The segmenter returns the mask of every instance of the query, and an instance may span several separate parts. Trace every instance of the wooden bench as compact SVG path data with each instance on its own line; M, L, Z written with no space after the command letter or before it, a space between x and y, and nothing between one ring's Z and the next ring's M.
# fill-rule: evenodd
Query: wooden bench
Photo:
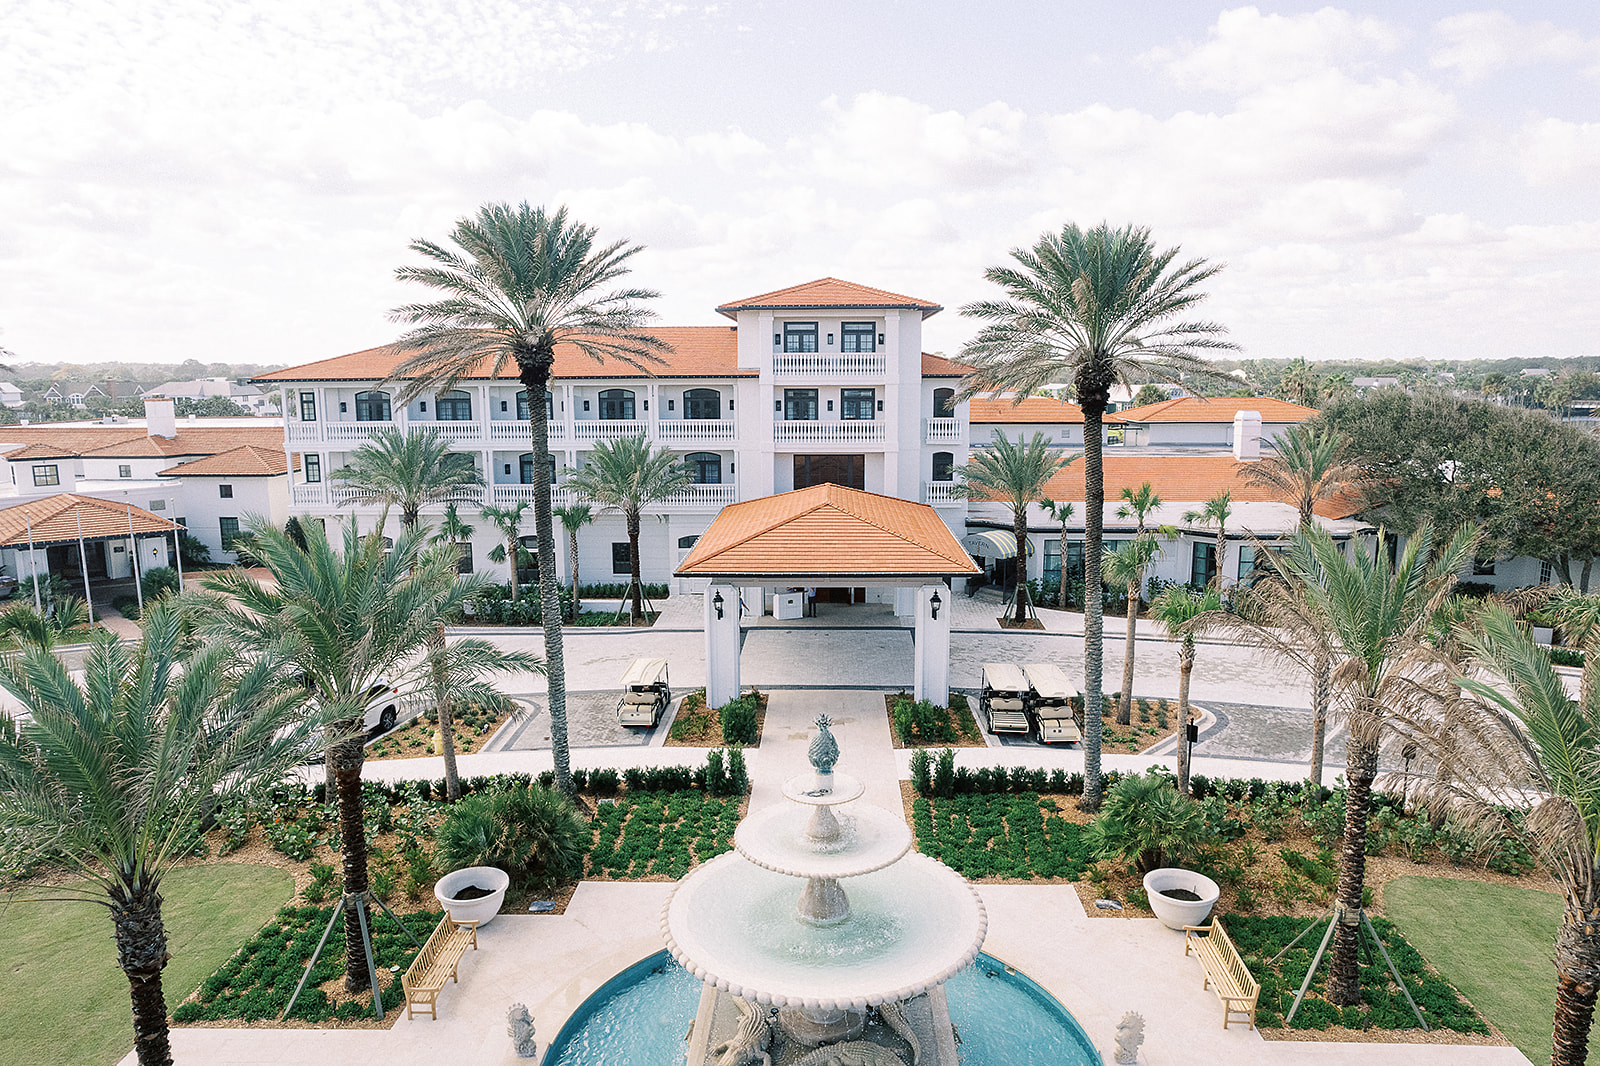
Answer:
M1228 1028L1235 1014L1244 1015L1250 1029L1255 1029L1255 1020L1260 983L1253 977L1227 934L1219 918L1213 918L1210 927L1185 927L1185 954L1198 956L1205 973L1202 988L1213 988L1224 1007L1224 1029Z
M453 922L447 911L402 978L402 985L407 997L407 1017L412 1018L419 1009L426 1008L433 1019L437 1020L436 1004L438 995L448 980L458 981L457 970L459 962L468 946L477 949L477 921Z

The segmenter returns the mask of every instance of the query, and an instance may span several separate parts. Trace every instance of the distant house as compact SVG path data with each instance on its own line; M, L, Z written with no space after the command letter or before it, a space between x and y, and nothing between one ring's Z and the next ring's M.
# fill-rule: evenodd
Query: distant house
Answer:
M1361 391L1376 388L1397 387L1401 384L1398 376L1388 375L1365 377L1355 377L1351 383L1356 390Z
M257 415L269 414L268 408L274 406L267 395L255 385L236 383L220 377L183 381L168 381L147 390L142 395L146 398L159 397L196 400L221 397L225 398Z
M23 395L21 389L13 383L7 382L0 382L0 405L11 408L21 407L24 403Z
M1242 411L1254 411L1260 415L1260 436L1267 441L1276 440L1294 425L1316 416L1318 412L1314 409L1268 397L1185 397L1121 411L1118 416L1126 422L1125 444L1143 447L1179 446L1185 448L1225 449L1235 445L1235 418Z
M1549 368L1531 367L1520 370L1520 376L1524 378L1544 378L1550 376L1552 372Z
M45 401L54 404L66 404L78 409L86 408L88 399L96 396L107 397L107 393L97 383L53 382L41 396Z

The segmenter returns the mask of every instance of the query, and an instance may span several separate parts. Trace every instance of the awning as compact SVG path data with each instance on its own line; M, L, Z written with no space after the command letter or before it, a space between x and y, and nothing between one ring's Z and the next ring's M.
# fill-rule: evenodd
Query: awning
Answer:
M989 559L1010 559L1016 557L1016 538L1011 530L984 530L968 534L962 541L962 546L970 555L983 557ZM1025 540L1028 556L1034 554L1031 540Z

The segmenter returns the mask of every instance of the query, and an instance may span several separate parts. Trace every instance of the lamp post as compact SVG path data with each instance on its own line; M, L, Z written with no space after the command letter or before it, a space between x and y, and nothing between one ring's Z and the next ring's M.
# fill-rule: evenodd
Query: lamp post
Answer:
M716 616L717 620L722 620L724 616L724 600L720 590L715 593L712 603Z

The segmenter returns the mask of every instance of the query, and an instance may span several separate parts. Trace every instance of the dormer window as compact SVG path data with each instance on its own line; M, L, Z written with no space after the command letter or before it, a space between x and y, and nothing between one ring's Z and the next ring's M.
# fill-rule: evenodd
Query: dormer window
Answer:
M818 353L818 324L814 322L791 322L784 325L784 353Z
M844 322L841 327L841 351L845 353L875 352L876 331L874 322Z

